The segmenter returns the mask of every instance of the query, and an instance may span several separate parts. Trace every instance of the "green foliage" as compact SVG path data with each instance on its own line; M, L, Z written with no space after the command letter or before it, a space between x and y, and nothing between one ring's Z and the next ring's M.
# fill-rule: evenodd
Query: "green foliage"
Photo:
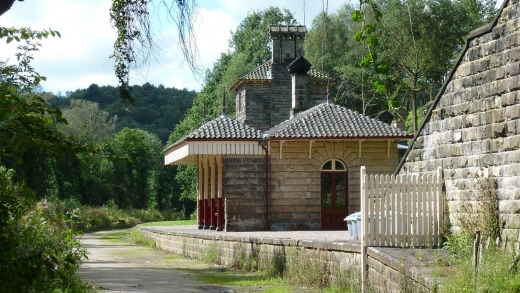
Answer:
M405 124L406 128L409 133L413 133L414 131L414 117L417 117L418 126L422 125L426 117L422 109L417 109L416 111L416 115L413 114L413 111L410 111L405 122Z
M68 111L76 108L87 107L84 103L90 102L97 103L99 108L95 110L93 104L87 104L90 112L97 113L99 119L107 119L107 122L115 123L115 132L119 131L124 128L138 128L152 133L158 136L163 144L165 144L172 129L182 118L186 110L190 108L196 95L194 91L189 91L185 89L166 88L162 85L156 86L147 83L143 85L134 85L129 88L130 93L136 100L135 104L129 104L120 99L118 89L111 86L100 86L93 84L85 89L80 89L67 93L67 97L53 97L49 99L49 104L60 107L64 111ZM79 100L84 102L71 102L74 100ZM108 111L109 117L104 116ZM80 103L80 105L73 104L71 103Z
M450 275L442 282L442 292L520 292L520 274L513 264L518 263L519 256L511 251L491 247L490 249L484 250L477 274L470 257L466 257L456 262L454 266L450 269Z
M40 45L38 41L50 36L54 37L56 36L61 37L60 33L51 29L39 31L32 30L29 28L10 28L0 27L0 39L5 39L7 44L15 41L20 44L17 47L18 51L14 54L18 63L11 65L6 63L0 64L0 82L2 90L3 91L7 89L12 90L28 91L38 86L42 80L46 80L46 78L38 73L32 68L31 63L33 59L32 53L38 50Z
M115 62L115 74L119 81L121 97L125 100L135 103L135 99L131 93L129 83L130 75L130 71L141 68L155 52L157 48L152 36L149 8L147 4L152 4L152 0L111 0L112 4L110 10L110 19L112 24L116 30L117 36L114 45L114 51L112 57ZM172 1L168 1L163 0L155 3L156 7L158 11L162 10L167 11L166 15L169 20L176 24L179 34L179 44L183 52L183 54L192 71L196 72L196 47L193 43L193 38L192 34L193 28L192 24L196 4L194 0Z
M117 229L129 228L144 223L158 223L158 221L167 221L185 219L183 214L172 211L161 211L154 209L119 209L114 201L109 201L108 204L100 207L94 207L80 204L77 200L66 200L62 201L52 201L48 203L49 207L63 214L74 231L88 232Z
M154 135L143 130L124 128L115 136L109 147L112 153L116 156L121 159L114 162L114 180L115 188L114 193L116 202L119 207L132 207L140 209L144 209L150 206L155 202L157 183L155 177L161 166L161 154L162 146L158 138Z
M84 100L79 100L71 99L69 107L62 110L63 116L67 121L68 123L59 126L59 130L65 135L73 140L82 144L88 144L97 146L101 146L113 137L116 123L117 117L110 117L109 113L100 109L99 104Z
M130 230L130 234L129 237L132 243L139 245L147 246L152 248L156 247L156 241L151 238L146 236L142 233L139 231L137 227L135 227Z
M236 30L232 35L230 42L230 48L234 50L236 54L242 53L247 55L243 64L254 67L259 65L266 61L270 55L270 37L267 33L270 25L280 24L281 25L289 25L297 23L291 12L287 9L281 10L275 7L270 7L262 11L257 11L249 12L247 16L239 25Z
M60 34L52 30L40 31L33 31L27 28L18 29L10 28L0 28L0 37L16 41L20 43L15 54L17 60L14 64L5 62L0 64L0 142L0 164L15 171L14 181L24 181L29 188L35 192L35 197L41 197L54 190L55 175L52 169L55 160L66 157L75 152L88 149L88 147L76 145L55 129L58 126L66 123L60 110L47 104L41 96L32 93L33 89L45 78L34 71L31 65L33 59L32 53L38 50L39 46L38 40Z
M78 154L72 153L64 158L53 162L50 167L54 176L55 196L60 199L74 198L83 204L101 206L112 200L123 207L142 207L145 201L147 206L165 210L183 211L187 217L195 210L194 201L183 198L180 190L172 179L176 174L176 168L163 166L161 153L163 146L154 139L129 135L125 129L141 129L148 133L162 136L162 141L166 140L172 126L179 122L184 111L191 106L195 95L193 91L181 90L160 86L156 87L147 83L141 86L131 86L131 92L137 99L135 105L127 104L119 98L117 88L106 86L100 87L94 84L85 89L81 89L67 94L68 98L48 97L49 103L63 108L63 116L69 120L68 125L63 125L57 128L68 137L84 143L89 142L96 148L91 151ZM140 154L137 162L133 158L134 154L129 154L130 150L138 146L144 150L147 144L152 148ZM136 192L127 194L127 190L133 191L137 183L145 191L140 200L135 200ZM115 139L114 130L128 134L126 139ZM145 172L139 177L136 172ZM133 180L138 177L142 182Z
M333 91L335 102L368 115L372 115L399 105L410 111L413 107L413 100L417 98L416 109L435 96L464 43L464 37L472 30L488 22L495 13L494 1L480 0L463 0L459 1L437 0L417 0L411 1L385 0L383 1L361 1L358 8L347 4L336 12L326 15L322 14L314 18L312 28L307 35L305 43L306 58L317 68L322 70L335 79L336 87Z
M46 201L35 204L31 201L24 201L27 197L23 186L13 182L13 172L0 166L0 206L1 210L0 233L0 244L2 248L0 255L0 282L4 291L9 292L48 292L59 289L77 292L85 287L76 274L77 269L86 255L75 236L71 221L63 214L56 210L49 207Z
M471 256L472 251L473 239L471 235L466 233L460 235L447 237L447 238L443 246L444 249L449 251L452 258L457 259L465 259L469 260Z
M213 242L210 246L204 249L200 255L200 260L206 263L216 264L220 263L219 262L218 248L216 242Z

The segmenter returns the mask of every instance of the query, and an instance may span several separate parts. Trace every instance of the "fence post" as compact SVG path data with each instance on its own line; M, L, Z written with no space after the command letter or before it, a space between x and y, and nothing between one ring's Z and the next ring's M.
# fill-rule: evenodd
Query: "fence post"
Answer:
M437 226L435 230L436 240L436 244L439 248L442 244L443 232L444 223L443 225L444 217L445 198L446 197L442 196L443 186L443 172L442 167L439 166L437 169L437 182L435 190L436 195L435 196L436 200L437 216Z
M360 173L360 178L361 200L361 243L361 291L365 293L365 285L367 281L367 247L366 243L367 221L368 223L367 215L366 192L366 170L365 166L361 166Z

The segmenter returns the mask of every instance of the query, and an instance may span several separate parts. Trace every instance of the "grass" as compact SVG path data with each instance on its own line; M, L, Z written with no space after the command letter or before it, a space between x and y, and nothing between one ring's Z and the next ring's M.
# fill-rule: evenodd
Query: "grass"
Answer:
M191 225L195 225L197 224L197 220L178 220L174 221L163 221L153 222L143 223L142 226L172 226Z
M225 268L216 268L214 267L203 270L197 269L182 269L194 275L200 280L205 283L226 286L238 286L242 287L263 286L281 285L281 280L272 278L266 274L255 272L249 272L233 270Z
M458 293L469 292L520 292L520 272L518 266L519 256L510 251L493 248L483 252L482 261L476 274L470 258L456 261L452 269L452 273L447 277L443 283L443 292L454 292Z
M151 247L155 247L155 241L141 234L136 227L128 229L121 231L113 232L100 235L100 238L107 240L114 243L130 243L138 245L146 246Z
M108 234L104 234L100 235L100 238L115 243L128 243L130 239L130 229L123 230L125 231L112 232Z

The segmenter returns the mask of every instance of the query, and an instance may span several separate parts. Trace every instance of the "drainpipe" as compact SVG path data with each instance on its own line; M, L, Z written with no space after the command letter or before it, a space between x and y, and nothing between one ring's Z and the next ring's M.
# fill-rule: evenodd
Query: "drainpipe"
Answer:
M259 145L261 146L265 153L265 229L266 231L270 230L269 219L269 156L267 143L266 138L262 136L259 140Z

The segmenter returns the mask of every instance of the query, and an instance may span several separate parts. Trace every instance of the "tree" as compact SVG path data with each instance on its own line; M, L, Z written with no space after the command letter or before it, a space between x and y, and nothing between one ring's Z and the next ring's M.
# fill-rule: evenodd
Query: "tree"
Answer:
M433 91L433 88L439 88L461 49L465 38L471 30L483 24L484 19L475 17L468 19L468 15L479 14L483 17L487 12L470 11L466 9L481 9L469 5L465 2L446 0L388 0L384 2L381 23L381 43L383 47L383 56L388 62L393 70L399 73L396 77L401 87L406 90L414 117L414 132L418 131L417 112L417 96L422 92ZM462 22L467 24L461 26Z
M63 110L63 117L68 120L68 124L60 125L59 129L63 134L77 142L84 144L88 144L96 146L100 146L113 137L116 123L117 117L110 117L109 113L100 109L99 105L96 103L84 100L74 100L70 100L70 107Z
M0 28L0 39L5 39L6 43L15 42L19 43L18 50L15 54L19 63L12 64L0 63L0 142L0 164L15 171L15 180L24 182L39 196L43 196L51 187L53 173L51 169L51 161L86 148L72 142L56 130L57 125L66 123L60 110L47 104L41 96L32 92L45 77L35 72L31 65L32 53L38 50L39 46L38 39L60 35L53 30L35 31L25 28L20 29L10 28Z
M366 115L375 114L387 108L387 99L384 93L372 85L377 73L373 66L362 65L361 60L365 60L369 52L366 44L356 41L355 37L363 26L350 16L357 10L350 4L346 4L336 12L330 14L322 13L313 20L313 24L305 40L305 52L306 56L316 69L323 71L335 80L335 86L332 92L336 103L358 111Z
M124 128L115 136L109 146L112 153L119 158L114 163L115 172L114 175L114 193L116 197L116 202L119 207L130 207L143 209L154 206L156 202L157 178L161 162L161 157L162 145L156 136L143 130Z
M305 47L306 57L315 65L335 78L336 82L335 95L336 102L367 115L372 115L384 110L402 106L413 113L418 113L409 108L415 108L436 94L462 47L466 36L472 30L486 23L495 12L494 1L482 0L460 0L456 1L442 0L390 0L376 1L368 0L360 2L359 10L347 4L337 12L329 15L321 14L313 20L313 25L306 38ZM416 106L412 105L414 100L419 100Z
M54 182L52 165L56 160L81 149L56 130L57 126L66 122L59 109L48 105L36 90L41 80L46 79L31 68L32 52L37 50L39 45L37 40L58 34L53 31L33 31L29 29L0 28L0 40L19 43L16 55L17 63L11 65L6 63L0 63L0 231L0 245L2 249L0 256L0 282L4 291L11 292L33 292L78 291L76 271L85 255L72 231L61 217L57 220L44 212L42 208L36 207L35 200L48 194ZM0 3L0 13L9 8L5 3Z
M270 7L262 11L256 11L249 13L245 19L241 22L234 33L233 33L229 43L230 48L237 54L241 53L245 55L244 62L249 66L255 67L266 61L270 54L270 38L267 33L269 30L269 26L274 24L287 25L295 24L296 22L291 12L286 9L281 10L278 8Z

